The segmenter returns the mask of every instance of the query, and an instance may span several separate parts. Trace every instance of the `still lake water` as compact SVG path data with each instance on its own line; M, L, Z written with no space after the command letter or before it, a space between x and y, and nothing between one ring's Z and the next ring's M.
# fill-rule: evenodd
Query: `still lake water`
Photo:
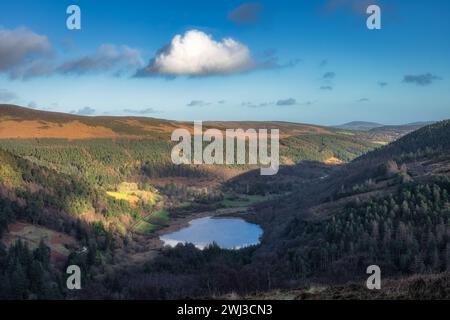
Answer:
M180 243L193 243L198 249L203 249L214 242L220 247L226 249L237 249L258 244L263 231L258 225L249 223L239 218L218 218L204 217L206 218L195 219L189 222L189 226L178 231L162 235L160 238L166 246L175 246Z

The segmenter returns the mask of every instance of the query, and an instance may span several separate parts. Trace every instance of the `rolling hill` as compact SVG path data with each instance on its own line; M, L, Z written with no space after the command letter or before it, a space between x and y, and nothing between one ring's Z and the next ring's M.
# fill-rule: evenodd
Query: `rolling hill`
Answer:
M141 175L143 171L156 177L160 172L175 171L170 160L170 152L174 143L170 141L171 132L179 127L193 131L192 123L149 118L129 117L90 117L41 111L10 105L0 105L0 147L38 164L69 174L80 174L86 177L92 182L109 185L117 184L132 176ZM204 122L204 129L215 128L221 130L243 128L255 128L280 129L280 154L282 164L291 164L306 160L310 160L333 163L347 162L362 154L379 146L378 142L373 141L366 136L331 128L311 125L281 122ZM245 167L234 167L233 170L247 170L252 168Z
M383 127L384 125L378 123L361 121L352 121L354 122L349 122L344 124L335 126L335 128L347 130L363 131L367 131L371 130L375 128Z

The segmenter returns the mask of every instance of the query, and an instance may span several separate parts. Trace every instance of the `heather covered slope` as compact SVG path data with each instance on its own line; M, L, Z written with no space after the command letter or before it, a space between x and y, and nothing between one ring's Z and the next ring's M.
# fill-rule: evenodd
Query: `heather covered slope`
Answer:
M0 105L0 139L24 139L47 138L78 139L117 138L133 138L157 136L160 134L166 137L176 128L188 125L177 122L150 118L128 117L110 117L106 116L94 117L82 116L70 114L36 110L13 105Z
M170 163L170 152L174 143L170 141L170 134L177 128L184 128L193 131L193 123L146 118L122 117L89 117L41 111L10 105L0 105L0 147L36 163L70 174L79 174L88 177L89 181L110 184L119 183L128 178L150 172L151 176L182 174ZM379 146L379 144L361 135L335 129L311 125L280 122L205 122L204 129L213 127L221 130L242 128L267 129L279 128L280 132L280 163L289 165L305 160L311 160L329 163L347 162L362 154ZM234 169L246 170L250 169L245 166Z
M6 129L11 129L11 125L15 123L22 126L26 124L36 129L40 129L43 135L52 133L59 138L67 138L70 133L64 130L66 125L73 123L78 123L79 125L92 127L93 130L98 130L99 137L142 137L149 136L150 133L171 133L173 129L183 127L192 131L192 123L144 117L85 116L63 113L43 111L12 105L0 104L0 118L3 130L0 134L0 138L7 138L9 134ZM261 128L274 129L279 129L282 136L293 136L303 134L335 134L337 130L321 126L285 122L239 121L207 121L203 123L205 128L217 128L223 130L228 129L239 128L246 129L250 128L257 129ZM25 133L20 138L36 138L36 136L32 136ZM54 128L51 124L57 124L59 127L59 132ZM109 130L108 134L102 135L102 130Z

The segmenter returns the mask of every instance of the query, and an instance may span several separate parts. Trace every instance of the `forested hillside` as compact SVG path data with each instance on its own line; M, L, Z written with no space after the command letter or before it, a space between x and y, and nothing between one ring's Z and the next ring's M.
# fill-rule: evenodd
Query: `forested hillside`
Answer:
M96 210L105 215L113 213L127 214L122 203L113 201L104 196L88 183L74 176L62 174L50 169L38 166L26 160L13 155L5 151L0 150L0 238L6 234L12 225L19 221L25 222L30 226L44 226L48 229L71 235L76 239L78 244L68 249L70 254L69 260L80 261L79 265L89 274L89 268L99 263L114 246L114 241L118 239L114 236L113 232L106 229L101 222L91 224L83 222L80 216L86 210ZM50 249L47 245L57 245L57 243L50 243L48 238L47 242L33 243L36 248L30 248L28 242L19 242L12 245L9 249L0 244L0 297L9 299L52 298L61 298L66 294L63 289L64 277L61 269L52 264L56 261L50 261ZM87 248L85 256L76 253L83 247Z
M439 144L438 140L446 137L449 123L443 122L407 136L391 146L369 154L347 165L339 167L327 172L327 176L312 176L293 186L292 194L255 206L255 214L249 218L261 224L265 230L261 245L236 252L222 250L214 246L203 251L199 251L190 245L165 250L138 273L132 275L116 274L112 280L120 284L113 289L113 294L126 298L139 297L181 298L187 296L218 296L233 292L241 295L280 288L301 288L310 293L316 285L332 286L322 294L329 297L334 294L338 297L352 296L356 298L366 296L357 288L338 286L348 281L365 282L367 266L374 264L381 266L384 284L394 283L385 296L412 297L432 297L421 282L413 287L404 287L403 283L390 282L390 278L414 277L421 279L420 275L443 274L435 277L440 291L435 296L446 297L449 286L447 273L450 267L450 205L449 201L450 185L450 151L444 142ZM243 180L250 184L246 189L239 186L242 192L254 192L253 185L258 182L256 177L246 175ZM439 152L419 152L421 146L436 147ZM301 177L300 171L290 170L286 176ZM97 289L108 285L104 282L95 284ZM405 152L416 154L405 158L401 155ZM234 182L229 187L236 187ZM169 282L161 281L170 278Z
M450 270L450 146L449 142L450 122L445 121L421 129L387 146L367 154L332 172L326 178L299 187L296 194L261 208L271 218L271 224L284 224L266 235L271 247L276 243L277 257L287 262L276 274L290 273L290 278L313 278L345 281L364 274L364 268L371 264L381 265L384 274L397 275L421 273L437 273Z
M337 284L366 278L365 268L371 264L379 264L385 277L399 277L447 272L450 266L450 120L425 127L385 146L373 140L370 134L291 123L207 123L205 127L281 127L280 151L283 164L278 175L264 178L250 167L231 166L234 178L225 177L223 167L175 166L169 161L172 144L169 140L171 129L190 124L156 119L85 117L34 111L13 106L0 106L0 275L0 298L174 298L218 296L233 292L243 295L272 289L307 287L313 283ZM190 244L171 249L155 246L158 229L170 225L173 218L188 218L199 211L231 208L235 206L249 207L241 217L262 226L264 232L260 245L235 251L212 246L201 252ZM73 294L63 290L63 267L69 264L79 264L87 275L85 291ZM73 124L84 133L79 138L68 132ZM9 130L15 126L25 128L14 138ZM21 285L14 287L8 279L13 279ZM38 137L25 136L38 132ZM158 249L150 253L149 247Z
M193 123L146 118L128 117L90 117L40 111L9 105L0 105L0 147L42 165L52 167L62 172L85 175L92 181L98 180L99 183L114 183L126 176L139 174L142 166L146 164L155 167L170 166L170 151L174 143L170 141L170 134L177 128L185 128L192 132ZM365 135L336 129L304 124L269 122L205 122L204 129L215 128L221 130L241 128L245 130L249 128L258 129L262 128L271 129L276 128L280 130L280 155L282 164L290 164L305 160L312 160L325 162L332 158L345 163L379 146L380 142L369 138Z

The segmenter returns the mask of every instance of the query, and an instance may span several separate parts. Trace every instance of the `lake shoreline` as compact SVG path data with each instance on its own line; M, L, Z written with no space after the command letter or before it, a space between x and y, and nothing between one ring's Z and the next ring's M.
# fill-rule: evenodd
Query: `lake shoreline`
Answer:
M168 225L160 229L150 236L135 234L133 235L134 243L139 243L143 246L141 248L124 254L124 261L128 261L120 264L122 266L133 265L137 266L156 258L166 246L160 238L161 235L178 231L189 226L190 221L206 217L219 218L240 218L249 223L255 223L252 219L248 219L252 216L248 213L251 211L251 207L240 207L238 208L230 208L190 213L185 215L172 218ZM258 224L260 226L264 234L264 229Z
M158 238L163 234L179 231L183 228L188 227L190 221L202 218L208 217L219 218L217 217L226 218L243 218L246 222L253 223L252 221L246 221L245 216L251 208L245 207L241 207L239 208L219 209L211 211L206 211L198 212L186 215L182 217L177 217L170 221L170 224L167 226L158 230L155 234Z
M158 230L155 235L161 247L173 247L180 243L191 243L195 244L197 248L202 249L209 244L215 242L225 249L238 249L260 243L260 238L264 232L260 225L246 219L249 209L245 207L239 208L232 208L201 212L181 217L173 221L170 226ZM233 228L230 230L238 230L244 227L243 231L230 238L229 234L221 232L227 228ZM258 235L256 239L251 239L252 232L256 232ZM183 234L184 230L191 228L193 233L186 230L188 234ZM212 222L217 219L221 219L226 220L221 222ZM251 238L248 241L244 238L247 236ZM250 230L255 227L259 230ZM210 232L214 235L212 240ZM172 240L170 234L175 237ZM209 224L207 227L203 224ZM202 233L204 238L202 240ZM240 239L238 237L245 237Z

